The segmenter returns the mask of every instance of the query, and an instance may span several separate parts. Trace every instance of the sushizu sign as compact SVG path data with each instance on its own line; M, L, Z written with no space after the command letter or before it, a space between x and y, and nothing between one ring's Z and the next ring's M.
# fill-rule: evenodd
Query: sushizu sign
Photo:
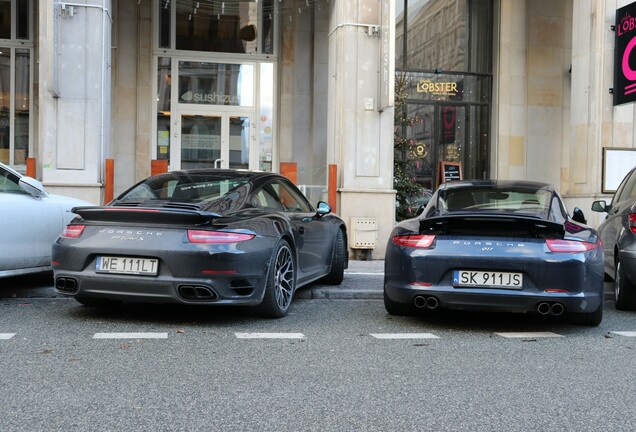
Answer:
M617 10L616 16L615 37L614 89L613 87L614 105L618 105L636 101L636 1Z

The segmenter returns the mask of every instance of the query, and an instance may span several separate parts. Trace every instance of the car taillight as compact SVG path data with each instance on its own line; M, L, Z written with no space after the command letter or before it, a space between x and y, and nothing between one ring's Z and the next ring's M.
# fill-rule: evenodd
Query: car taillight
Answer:
M73 238L78 238L82 233L85 228L85 225L69 225L64 228L64 229L61 235L62 237Z
M405 235L403 236L396 236L392 238L392 242L397 245L415 248L430 248L435 240L435 235Z
M588 242L568 240L556 239L547 239L546 243L550 251L558 253L575 253L586 252L592 250L597 247L597 244Z
M629 224L631 232L636 234L636 213L630 213L629 216Z
M193 243L219 244L230 243L234 243L249 240L256 236L252 234L225 232L198 230L188 230L188 240Z

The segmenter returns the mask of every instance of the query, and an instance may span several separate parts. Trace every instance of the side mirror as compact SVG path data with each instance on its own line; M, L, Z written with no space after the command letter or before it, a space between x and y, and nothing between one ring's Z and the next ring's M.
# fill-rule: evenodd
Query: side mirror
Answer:
M320 217L328 214L332 212L332 209L328 203L321 201L318 204L316 214Z
M606 203L606 201L602 200L598 200L600 201L593 201L591 209L595 212L607 212L609 209Z
M577 222L584 224L587 224L587 221L581 209L577 207L575 207L573 211L573 214L572 219Z
M35 198L41 198L46 196L49 194L45 190L43 185L37 180L30 177L21 177L19 180L19 185L21 189Z

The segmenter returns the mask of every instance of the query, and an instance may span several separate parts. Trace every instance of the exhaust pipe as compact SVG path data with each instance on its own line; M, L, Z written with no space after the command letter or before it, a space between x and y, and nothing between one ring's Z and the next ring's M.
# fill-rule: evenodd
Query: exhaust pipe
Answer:
M426 307L427 303L427 298L423 296L419 295L417 296L416 296L414 300L414 304L416 307L421 309L422 308Z
M426 306L427 308L432 310L437 308L439 304L438 299L435 297L431 296L426 299Z
M564 310L564 306L560 303L553 303L550 309L550 313L555 316L559 316L563 314Z
M543 303L539 303L537 309L538 313L542 315L547 315L551 312L551 308L549 303L545 302L541 302Z

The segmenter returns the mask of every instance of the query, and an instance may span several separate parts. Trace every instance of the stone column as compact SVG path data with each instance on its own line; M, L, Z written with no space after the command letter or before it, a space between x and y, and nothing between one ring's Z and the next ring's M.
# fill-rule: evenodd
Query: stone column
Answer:
M393 52L384 57L382 33L393 43L394 34L382 32L388 28L381 25L383 21L394 25L394 0L363 0L357 1L337 0L330 2L329 47L328 122L328 140L327 163L338 165L338 212L348 226L350 244L355 235L352 218L368 218L375 221L377 229L375 245L370 255L371 259L379 259L384 257L388 237L395 223L395 191L392 184L393 166L393 133L394 109L385 99L387 79L391 95L393 91L394 63ZM382 11L391 15L382 19ZM350 250L352 256L357 255Z
M70 3L38 2L38 41L40 56L38 60L39 81L39 155L42 165L42 180L49 190L83 198L95 203L101 202L101 192L103 181L104 159L110 158L110 61L112 14L110 0L81 0Z

